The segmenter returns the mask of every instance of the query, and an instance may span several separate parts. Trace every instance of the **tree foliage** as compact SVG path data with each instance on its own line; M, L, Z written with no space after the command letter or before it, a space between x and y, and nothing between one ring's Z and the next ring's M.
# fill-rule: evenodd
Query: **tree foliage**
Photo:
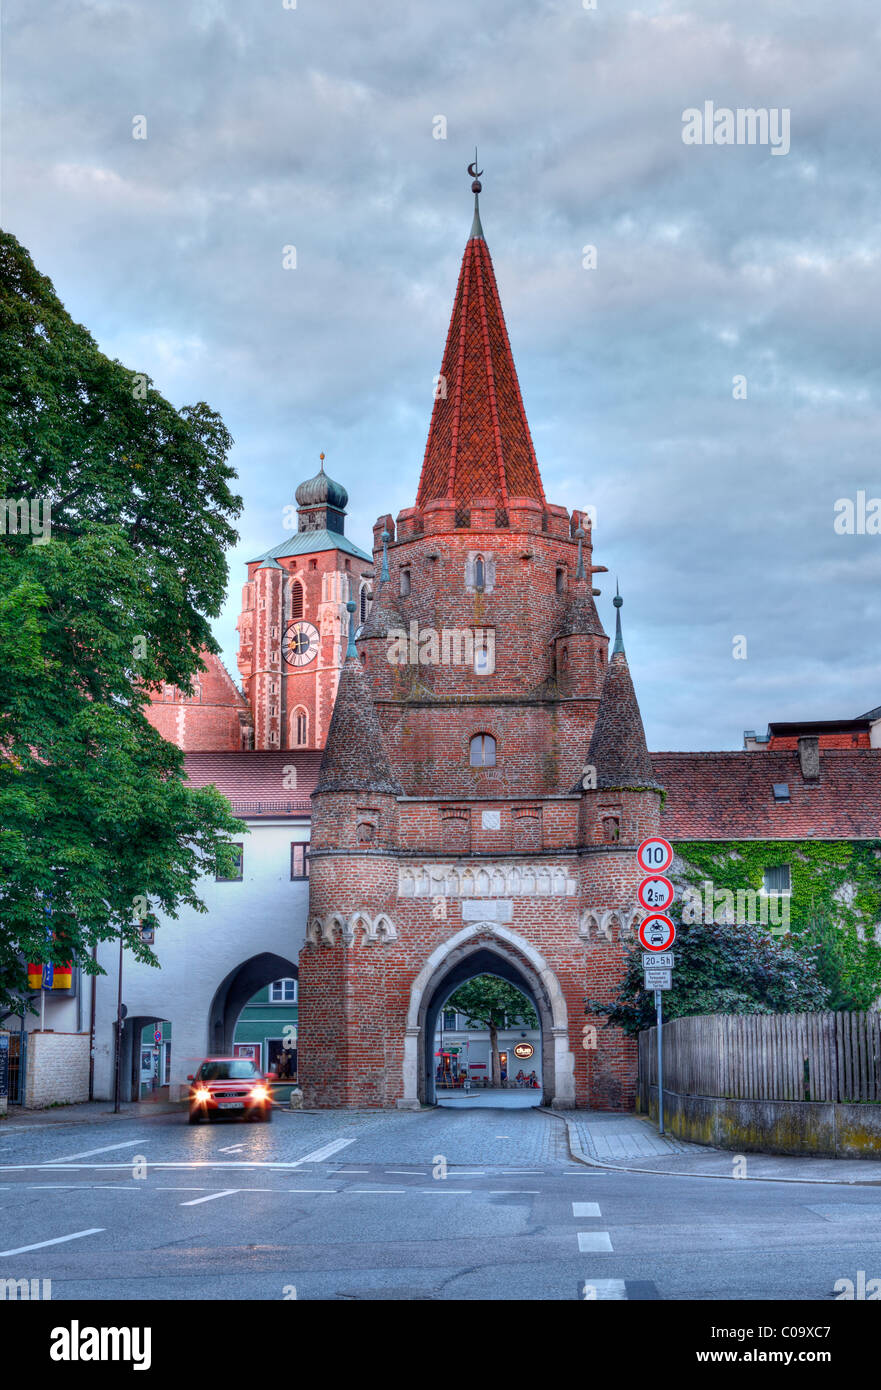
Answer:
M141 376L103 355L86 329L74 322L15 237L2 233L0 243L0 495L5 504L0 527L0 1009L18 1009L25 990L25 961L75 959L89 971L91 946L121 933L139 958L153 960L137 929L145 904L173 916L183 903L199 910L198 877L215 869L230 834L244 830L218 792L186 786L182 754L154 731L142 713L149 693L165 680L189 691L201 647L216 651L208 621L220 611L228 575L223 551L236 537L232 523L242 504L228 486L234 475L226 460L231 439L220 417L204 403L177 411ZM23 533L8 504L23 500L49 509L49 537Z
M773 936L762 924L696 923L678 925L672 988L664 993L663 1010L665 1019L691 1015L806 1012L831 1008L829 991L818 973L817 950L796 944L788 936ZM588 999L585 1004L585 1014L606 1016L607 1026L618 1026L631 1036L655 1024L654 993L643 989L642 947L638 942L627 950L624 976L614 1003Z
M467 1017L469 1023L483 1027L496 1029L506 1027L506 1021L518 1021L530 1028L538 1028L538 1019L534 1007L527 997L514 986L498 977L484 974L471 979L459 986L447 1001L445 1008L453 1009Z

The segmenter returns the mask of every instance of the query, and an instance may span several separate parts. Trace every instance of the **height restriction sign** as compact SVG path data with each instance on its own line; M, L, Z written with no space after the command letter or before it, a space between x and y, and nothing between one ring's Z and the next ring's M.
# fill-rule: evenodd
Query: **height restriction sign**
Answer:
M643 841L638 848L637 855L639 865L646 874L664 874L671 864L673 859L673 853L672 846L665 839L654 837Z
M643 879L638 888L638 898L641 905L649 912L665 912L672 903L674 898L674 888L672 882L664 876L655 876Z

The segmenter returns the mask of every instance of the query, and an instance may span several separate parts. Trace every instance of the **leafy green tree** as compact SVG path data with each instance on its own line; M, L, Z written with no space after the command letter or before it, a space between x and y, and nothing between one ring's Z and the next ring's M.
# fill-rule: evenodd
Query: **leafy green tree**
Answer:
M216 789L195 790L185 785L182 753L153 730L142 712L150 691L166 680L189 692L201 647L216 651L208 620L219 612L228 578L224 550L233 540L241 500L230 491L229 435L220 417L204 403L177 411L141 376L103 355L86 329L74 322L15 237L0 233L0 645L0 1011L21 1011L27 960L76 960L89 972L92 945L119 935L140 960L155 960L142 941L137 921L156 909L174 916L181 904L204 910L196 888L200 874L222 868L229 836L244 830Z
M511 984L495 976L487 974L475 977L461 985L448 999L445 1007L465 1015L470 1024L488 1029L490 1036L491 1080L493 1086L500 1086L501 1074L498 1041L498 1030L518 1022L530 1028L538 1028L538 1019L534 1007L526 996Z
M808 1012L830 1008L830 994L818 971L817 951L801 943L796 947L791 937L773 935L763 925L700 923L678 924L672 989L664 992L664 1017L670 1019L683 1016L722 1013L734 1014ZM612 1004L590 999L585 1002L585 1014L607 1017L607 1026L618 1026L631 1036L655 1024L654 994L643 989L642 947L638 942L625 953L625 973L616 999Z

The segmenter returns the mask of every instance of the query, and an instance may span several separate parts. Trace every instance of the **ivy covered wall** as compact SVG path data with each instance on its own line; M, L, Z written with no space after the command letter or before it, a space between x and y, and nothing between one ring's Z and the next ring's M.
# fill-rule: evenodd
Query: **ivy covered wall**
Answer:
M820 947L825 965L823 969L834 995L832 1007L860 1009L873 1008L881 995L881 850L881 840L847 842L811 840L794 841L677 842L672 876L680 888L690 885L699 891L706 880L717 890L762 890L765 870L788 864L790 868L789 928L794 946L802 943Z

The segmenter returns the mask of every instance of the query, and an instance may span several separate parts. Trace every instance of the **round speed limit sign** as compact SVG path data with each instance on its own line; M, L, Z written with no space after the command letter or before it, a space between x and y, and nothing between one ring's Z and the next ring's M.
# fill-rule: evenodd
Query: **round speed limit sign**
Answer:
M672 904L674 897L674 887L670 880L663 876L654 876L642 880L638 889L638 898L641 905L650 913L663 912Z
M667 841L658 837L645 839L640 845L637 852L639 866L647 874L663 874L672 863L673 855L672 847Z

